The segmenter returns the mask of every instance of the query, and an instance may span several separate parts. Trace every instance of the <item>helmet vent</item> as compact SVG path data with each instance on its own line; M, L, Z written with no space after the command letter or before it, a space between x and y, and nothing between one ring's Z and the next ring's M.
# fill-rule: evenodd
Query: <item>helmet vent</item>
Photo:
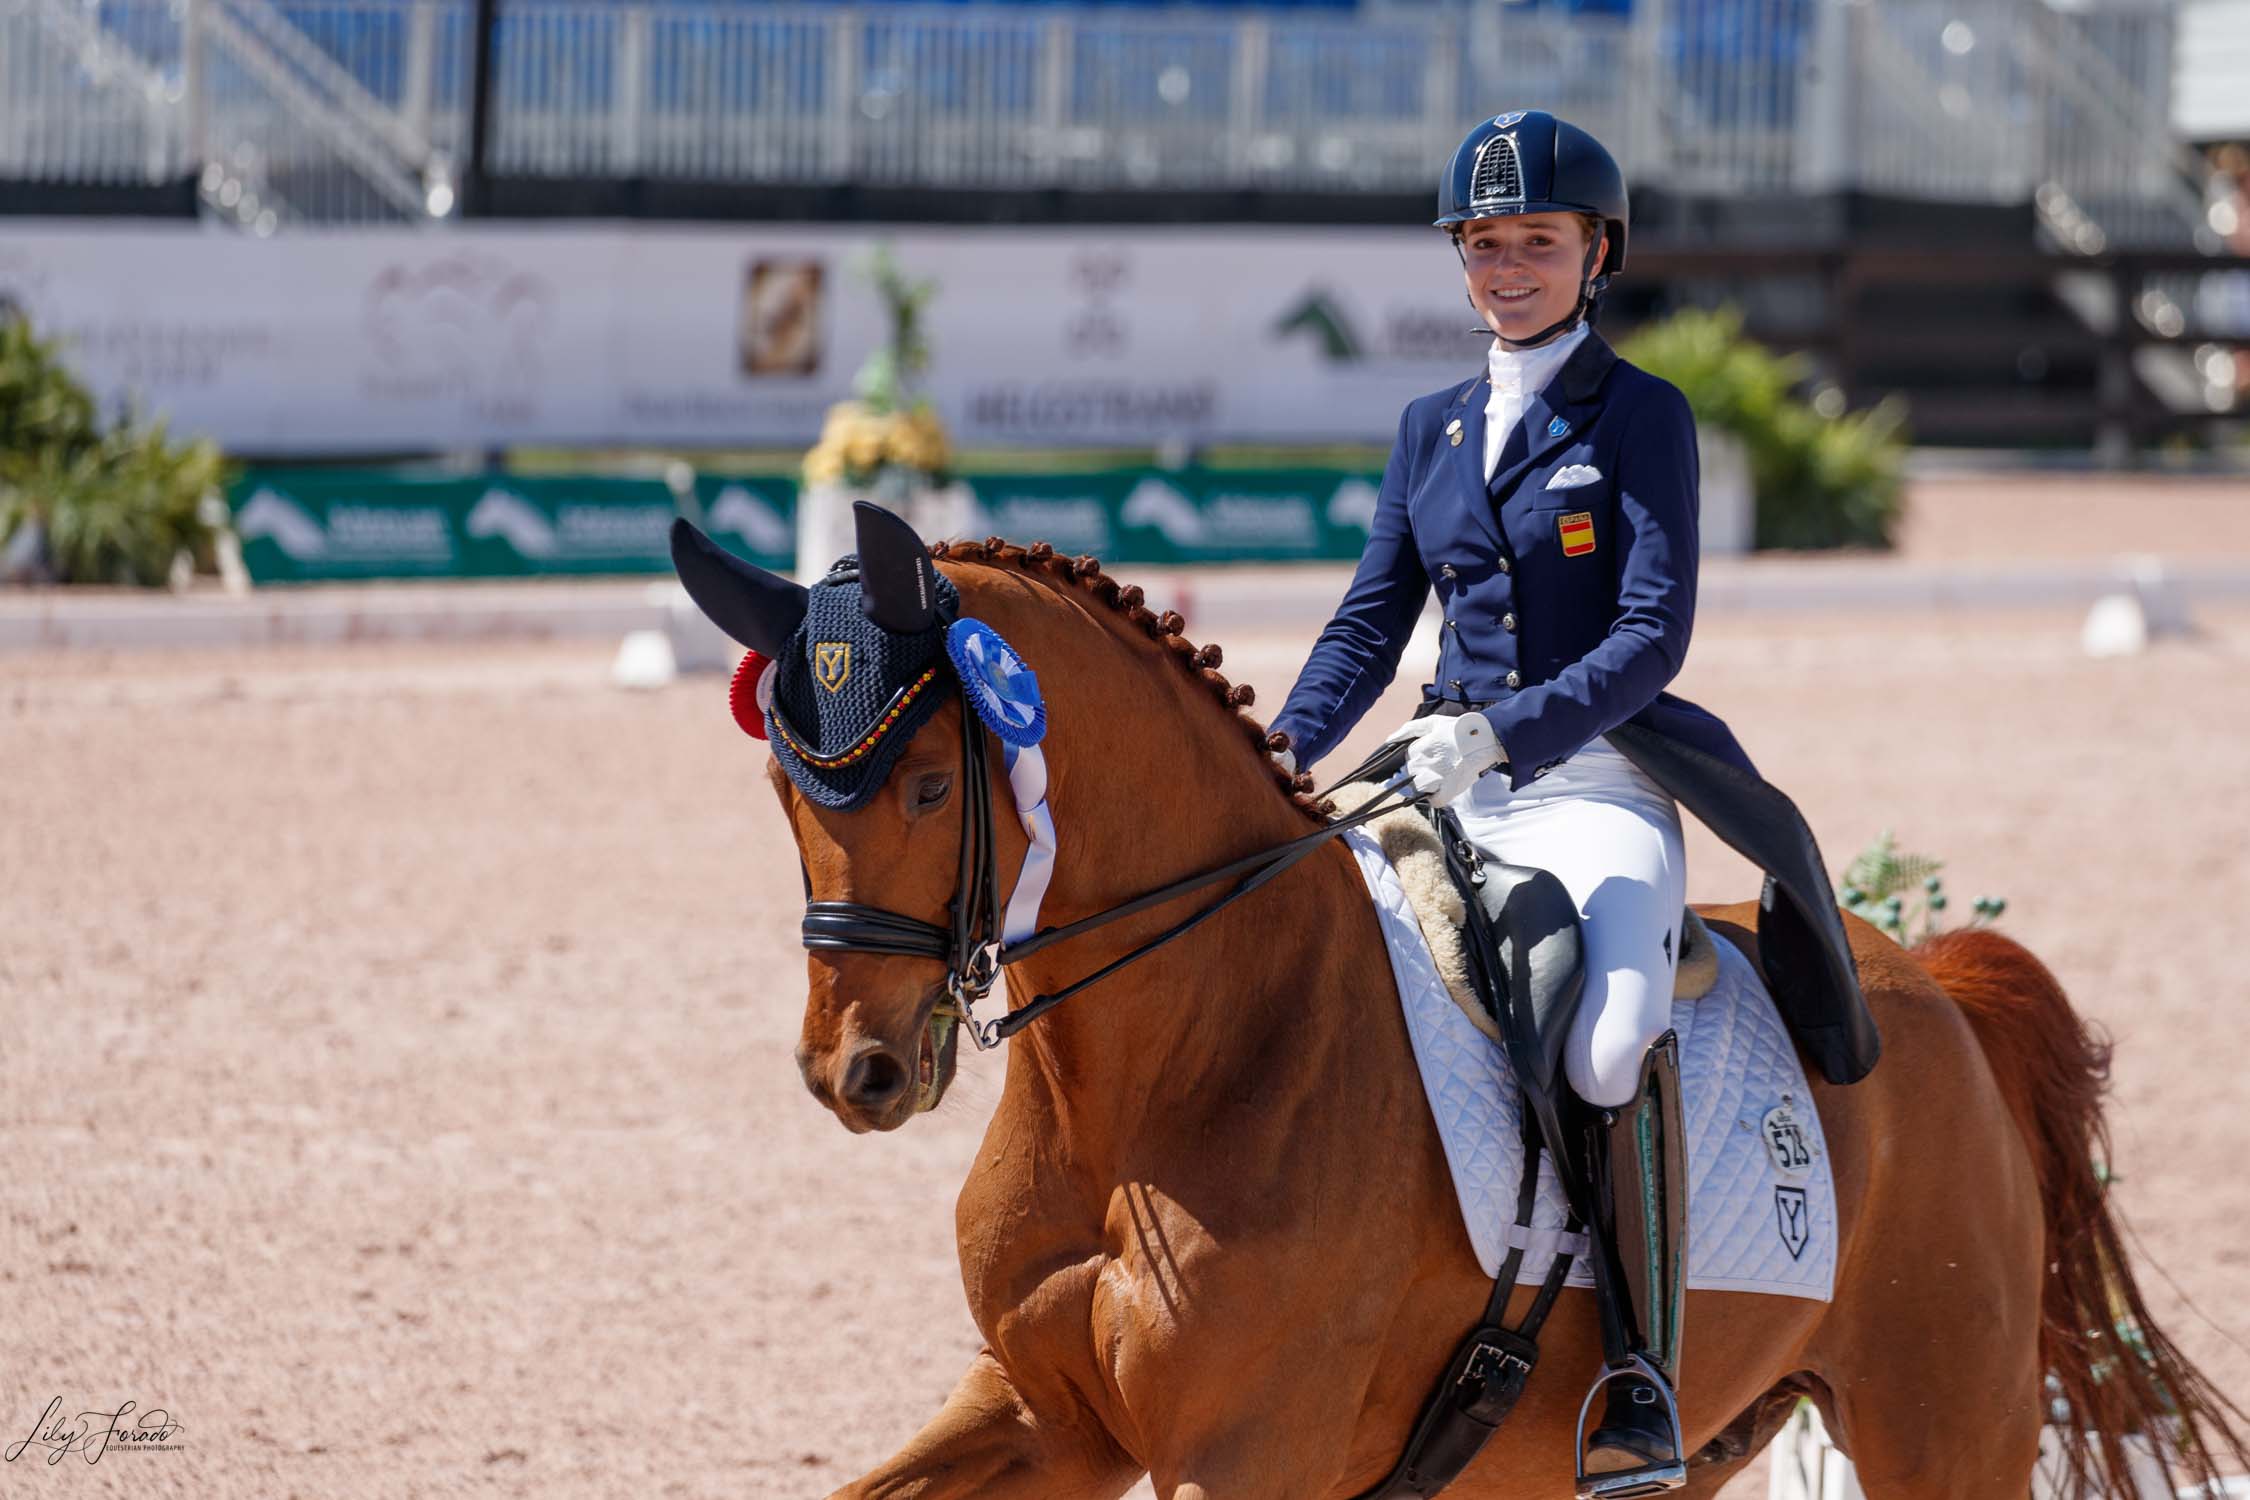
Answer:
M1525 201L1522 176L1515 137L1512 133L1495 135L1480 147L1472 177L1469 208L1474 212L1521 204Z

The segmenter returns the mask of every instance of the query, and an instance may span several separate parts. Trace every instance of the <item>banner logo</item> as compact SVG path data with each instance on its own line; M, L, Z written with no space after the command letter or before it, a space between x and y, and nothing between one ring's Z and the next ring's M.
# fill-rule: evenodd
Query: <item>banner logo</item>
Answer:
M738 350L740 370L745 377L778 376L816 376L820 370L824 267L820 261L755 260L748 264L739 312Z
M321 525L300 507L270 488L262 487L240 508L234 520L238 537L245 542L269 537L289 558L301 560L326 554L329 539Z
M561 548L556 533L543 514L522 498L504 489L495 488L487 491L470 511L464 523L466 534L472 538L499 537L521 556L528 558L547 558L555 556Z
M1331 362L1355 362L1363 357L1362 347L1346 315L1325 290L1315 288L1280 318L1271 331L1276 338L1284 338L1301 331L1309 332L1324 359Z
M794 531L790 521L773 506L742 485L730 484L719 491L707 515L710 530L731 532L740 537L753 553L760 556L793 557L795 546Z

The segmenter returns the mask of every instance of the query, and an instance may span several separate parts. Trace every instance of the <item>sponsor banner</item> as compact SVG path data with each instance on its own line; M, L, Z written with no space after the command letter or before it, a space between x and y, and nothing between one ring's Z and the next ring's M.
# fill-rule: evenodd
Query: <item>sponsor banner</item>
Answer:
M888 243L904 276L937 283L923 320L933 354L925 388L959 444L1051 446L1238 441L1387 442L1408 399L1478 373L1485 354L1445 240L1432 230L580 225L307 230L261 239L190 225L0 220L0 303L23 309L96 389L246 456L402 452L531 444L806 445L888 329L881 303L856 266L876 243Z
M1334 471L1134 470L1072 475L972 477L964 481L974 498L973 522L962 530L1054 543L1058 550L1123 562L1174 563L1356 559L1364 547L1374 510L1378 475Z
M678 509L671 489L656 479L422 475L377 471L253 470L236 482L231 498L246 565L260 583L387 577L479 577L670 572L666 533ZM955 490L959 534L1050 542L1059 550L1125 564L1352 560L1363 550L1376 500L1376 473L1330 470L1159 470L1138 468L1077 474L963 476ZM693 487L704 525L723 545L770 569L794 568L796 484L786 477L701 475Z
M670 571L668 530L679 508L669 487L654 479L418 476L381 473L257 471L236 482L232 496L235 524L249 573L259 582L387 578L660 573ZM793 567L793 483L759 478L704 482L700 496L709 528L725 545L768 567Z

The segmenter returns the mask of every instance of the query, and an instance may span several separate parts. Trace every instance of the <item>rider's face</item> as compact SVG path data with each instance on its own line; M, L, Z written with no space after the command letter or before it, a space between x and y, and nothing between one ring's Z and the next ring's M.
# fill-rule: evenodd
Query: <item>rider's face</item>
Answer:
M1579 294L1589 241L1586 225L1573 214L1544 213L1473 220L1463 226L1461 244L1467 288L1471 301L1489 328L1504 338L1519 340L1569 316Z

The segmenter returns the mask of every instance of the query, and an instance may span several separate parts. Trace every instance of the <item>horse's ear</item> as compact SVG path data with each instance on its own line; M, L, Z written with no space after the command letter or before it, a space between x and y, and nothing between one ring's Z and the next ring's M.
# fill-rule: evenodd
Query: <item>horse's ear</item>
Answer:
M936 621L936 575L927 547L906 521L881 507L862 501L853 503L863 612L877 626L894 633L911 634L925 631Z
M683 517L674 519L669 542L676 571L693 601L713 623L736 641L770 658L781 657L807 611L807 589L747 562L724 550Z

